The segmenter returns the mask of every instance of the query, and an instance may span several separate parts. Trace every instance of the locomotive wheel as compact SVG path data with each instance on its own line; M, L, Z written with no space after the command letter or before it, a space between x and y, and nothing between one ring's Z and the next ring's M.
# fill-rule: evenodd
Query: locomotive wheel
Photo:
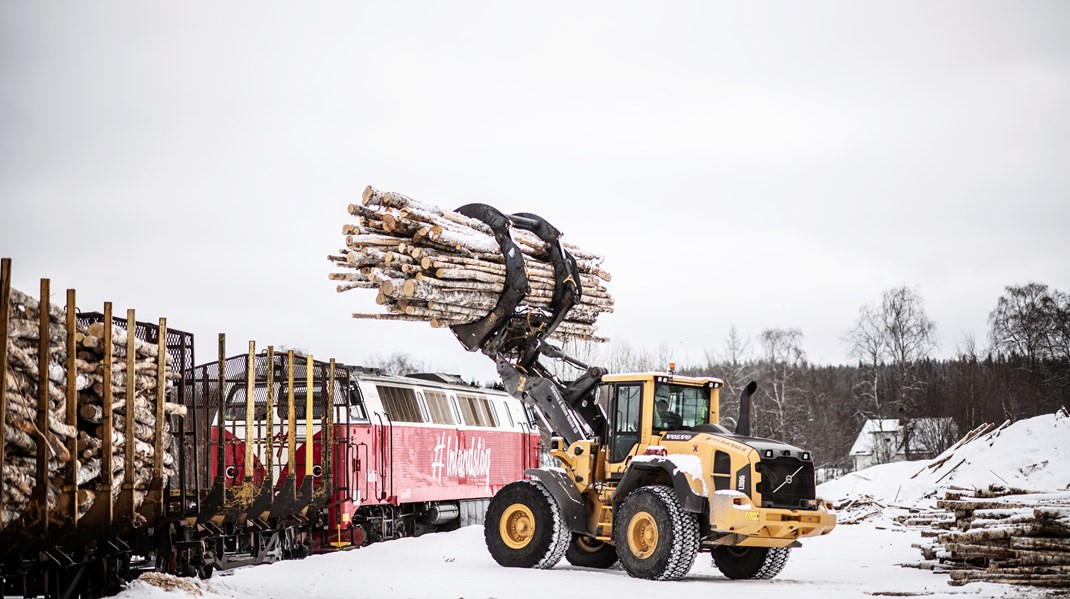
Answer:
M684 576L692 566L699 547L698 522L695 515L682 509L674 492L666 486L649 486L636 489L627 496L614 520L614 539L617 554L624 569L633 577L654 580L676 580Z
M613 545L598 540L586 535L574 534L565 555L566 560L574 566L604 569L611 568L618 560L616 549Z
M713 549L712 556L715 564L722 574L731 579L771 579L781 572L785 565L790 554L790 548L742 547L718 546Z
M485 541L489 551L496 562L505 567L534 568L546 569L551 568L558 563L568 547L571 536L565 525L557 502L541 483L526 480L512 483L501 490L492 498L487 511L484 530Z

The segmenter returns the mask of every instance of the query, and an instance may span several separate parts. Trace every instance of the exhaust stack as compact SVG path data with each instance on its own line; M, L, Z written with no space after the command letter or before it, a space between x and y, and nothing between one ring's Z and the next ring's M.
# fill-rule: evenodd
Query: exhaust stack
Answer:
M746 386L740 396L739 416L736 428L736 434L746 436L750 436L750 419L751 397L755 392L757 388L757 382L751 381Z

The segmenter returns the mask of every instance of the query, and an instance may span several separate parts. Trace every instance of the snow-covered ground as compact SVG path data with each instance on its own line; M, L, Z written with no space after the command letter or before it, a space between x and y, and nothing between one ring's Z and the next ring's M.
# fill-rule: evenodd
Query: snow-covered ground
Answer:
M839 528L827 537L806 542L803 548L794 550L785 571L771 581L730 581L715 569L708 554L700 554L688 577L676 582L657 582L634 579L621 570L602 571L574 567L563 561L550 571L502 568L493 561L484 545L482 527L470 527L457 531L389 542L343 553L249 568L198 583L208 597L255 599L280 598L329 598L544 599L550 596L627 598L671 596L713 597L730 595L735 598L785 596L794 599L828 599L876 596L976 597L1018 597L1020 589L988 584L949 588L946 577L915 569L901 568L895 564L919 560L918 552L909 545L920 540L918 532L869 523ZM176 598L176 594L137 581L120 596L125 599Z
M982 583L950 588L947 575L898 565L920 562L920 553L910 545L921 542L920 532L893 520L910 506L931 504L938 490L949 485L986 487L990 483L1065 492L1070 488L1070 418L1048 415L1020 422L955 449L955 456L930 469L927 462L885 464L819 486L819 496L838 502L869 497L888 508L869 512L865 522L839 526L827 537L805 540L802 548L794 550L785 571L771 581L729 581L717 571L708 554L700 554L690 574L678 582L656 582L633 579L621 570L595 570L573 567L565 561L548 571L502 568L494 562L484 546L482 526L390 542L351 551L221 573L209 581L185 581L185 589L170 591L137 580L120 596L126 599L169 598L201 594L208 598L343 598L542 599L554 595L575 597L730 596L734 598L786 596L795 599L922 596L933 598L1055 597L1060 595L1039 589Z

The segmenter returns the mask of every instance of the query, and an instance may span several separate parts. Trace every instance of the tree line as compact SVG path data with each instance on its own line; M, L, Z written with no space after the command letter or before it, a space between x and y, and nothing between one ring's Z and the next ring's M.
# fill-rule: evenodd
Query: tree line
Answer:
M923 299L915 289L904 286L886 290L876 302L863 306L842 339L852 364L822 365L807 361L803 333L799 328L766 328L751 341L732 327L720 347L706 349L703 363L684 366L679 374L721 377L726 383L721 395L722 419L732 424L738 414L738 395L751 379L760 383L752 405L752 431L757 435L781 440L811 449L821 467L844 470L851 468L850 449L867 419L951 418L919 430L916 442L934 456L950 446L965 432L985 422L1016 420L1053 412L1070 401L1070 295L1039 283L1006 287L989 316L988 338L983 346L969 336L961 341L950 358L934 358L938 326L925 312ZM624 342L613 342L588 360L617 372L664 369L671 355L666 344L653 351L637 351ZM892 458L878 455L878 463Z
M1026 418L1055 411L1070 401L1070 295L1042 283L1006 287L989 316L989 331L983 346L970 336L959 342L951 358L936 358L937 324L926 314L923 299L915 289L904 286L886 290L876 302L862 306L842 340L852 364L822 365L807 361L803 332L798 328L766 328L751 340L732 327L720 347L706 349L701 363L686 365L677 372L683 375L720 377L726 382L721 394L721 420L733 424L738 414L738 396L751 379L760 382L752 403L752 430L755 435L777 439L809 449L820 466L833 471L851 469L850 448L868 419L899 419L942 418L941 425L919 429L917 442L933 455L942 452L964 433L983 423ZM637 350L621 339L598 349L588 344L564 349L587 363L600 365L612 372L638 372L664 369L673 356L666 342L654 350ZM434 368L405 354L395 354L385 358L373 356L370 363L393 375ZM878 463L892 458L878 455Z

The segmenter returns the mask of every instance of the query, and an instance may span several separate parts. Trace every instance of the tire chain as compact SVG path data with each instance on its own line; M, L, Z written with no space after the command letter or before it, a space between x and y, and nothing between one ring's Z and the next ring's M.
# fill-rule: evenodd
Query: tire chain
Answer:
M755 575L753 579L771 579L778 575L784 568L789 557L791 549L787 547L781 547L779 548L770 548L762 566Z
M699 536L698 523L695 515L682 509L674 493L670 488L662 486L647 487L668 509L672 519L673 537L681 546L681 551L672 551L670 559L664 572L654 580L677 580L683 577L691 570L699 548Z
M554 522L554 529L550 547L546 554L533 568L539 569L549 569L555 566L564 556L571 540L571 531L566 529L563 517L557 501L543 484L529 480L523 481L537 488L544 497L550 508Z

